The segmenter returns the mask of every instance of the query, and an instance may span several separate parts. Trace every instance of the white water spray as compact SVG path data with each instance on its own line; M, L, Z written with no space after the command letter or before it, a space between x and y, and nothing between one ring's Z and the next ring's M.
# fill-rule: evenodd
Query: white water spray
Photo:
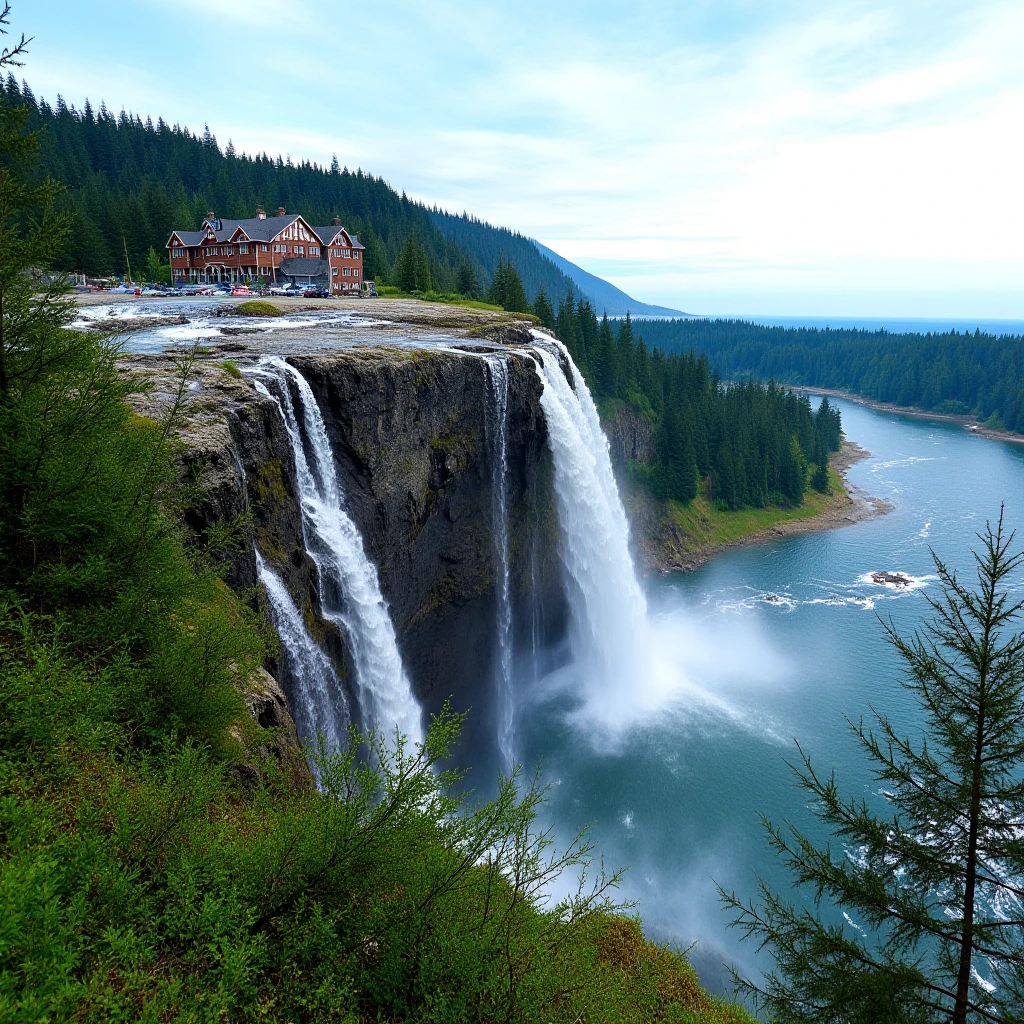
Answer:
M390 745L400 732L412 745L423 741L422 717L398 650L396 636L380 587L376 568L367 556L357 526L344 510L326 427L310 386L298 370L278 357L264 356L253 373L277 382L275 396L257 379L256 389L277 402L293 448L305 546L318 568L321 609L324 617L344 630L350 644L364 724L382 733ZM294 404L289 384L294 385L299 401ZM313 460L306 459L307 444Z
M330 660L309 634L301 613L281 579L267 565L256 550L257 575L266 592L271 606L271 618L281 640L284 666L292 682L294 715L300 738L315 747L321 736L328 751L340 749L347 741L349 711L344 692Z
M554 464L554 478L562 537L561 552L569 585L573 628L571 638L575 662L588 686L595 685L603 689L601 705L610 719L617 705L633 700L638 689L648 688L651 670L646 601L639 584L628 549L628 524L612 471L609 450L589 388L565 349L551 337L537 333L538 370L544 385L540 401L545 416ZM560 358L570 365L575 390L570 385L560 365Z
M497 354L486 357L487 374L490 394L485 420L492 471L492 521L497 567L497 622L498 662L495 673L495 680L498 746L504 772L511 773L515 762L515 709L512 674L512 615L510 589L509 531L508 508L508 432L509 368L506 356Z

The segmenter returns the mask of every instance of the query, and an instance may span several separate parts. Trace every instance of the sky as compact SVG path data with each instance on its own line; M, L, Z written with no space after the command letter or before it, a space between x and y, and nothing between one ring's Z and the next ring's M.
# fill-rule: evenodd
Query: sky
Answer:
M522 0L517 3L351 0L13 0L13 28L35 37L22 74L38 95L80 106L86 100L203 129L241 150L361 167L418 199L519 230L640 299L696 313L825 316L1024 318L1024 2L909 0L888 4L862 0L701 0L697 2Z

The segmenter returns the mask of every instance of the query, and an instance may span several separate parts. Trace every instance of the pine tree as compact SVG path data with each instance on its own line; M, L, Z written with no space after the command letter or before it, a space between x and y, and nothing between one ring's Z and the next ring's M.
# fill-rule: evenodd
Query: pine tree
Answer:
M932 1022L1014 1024L1024 1021L1024 678L1024 634L1016 631L1024 604L1011 596L1024 556L1011 552L1015 536L1006 534L1002 511L995 529L988 523L974 557L978 585L972 590L933 553L942 593L930 601L933 619L907 639L890 622L884 629L907 669L904 684L924 716L924 738L907 739L882 712L874 711L874 727L851 723L889 809L883 813L865 798L842 798L834 774L823 779L803 752L796 773L818 816L843 845L844 854L817 846L792 824L787 831L766 821L770 844L814 897L804 909L793 906L761 881L759 902L742 903L734 894L721 893L739 928L771 949L777 965L761 982L743 984L777 1024L889 1022L899 1024Z
M829 456L824 437L819 436L817 440L815 458L815 470L811 482L813 488L822 493L828 493L830 489L829 472Z
M551 328L555 327L555 313L551 303L543 286L541 286L533 304L533 311L544 327Z
M469 260L464 260L459 266L456 277L456 291L461 295L467 298L476 298L479 293L479 284L476 272Z

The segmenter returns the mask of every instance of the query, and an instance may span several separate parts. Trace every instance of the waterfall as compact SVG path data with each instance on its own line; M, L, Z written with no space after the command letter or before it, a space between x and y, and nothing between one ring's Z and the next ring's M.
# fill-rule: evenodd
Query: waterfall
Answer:
M330 660L309 634L302 615L281 579L267 565L256 550L257 573L270 602L272 620L282 643L282 663L291 680L292 702L297 729L302 740L314 747L322 736L327 750L337 750L346 744L349 712L344 692Z
M506 355L488 355L486 359L489 399L485 420L492 479L492 523L497 569L497 622L498 661L495 672L495 680L498 746L504 772L511 773L515 762L515 709L512 670L512 617L510 587L508 499L508 433L509 367Z
M588 685L599 685L606 695L618 694L628 701L631 687L643 686L648 670L649 651L646 602L629 553L627 520L612 471L608 443L587 385L565 348L549 336L535 332L538 371L544 385L540 401L545 416L552 455L561 534L561 552L570 593L573 657ZM570 385L560 365L560 358L568 362L575 390Z
M289 436L294 455L305 545L318 570L321 611L325 618L342 629L348 639L355 669L357 692L365 725L381 733L390 745L398 731L413 744L423 741L421 713L402 663L393 626L381 592L376 568L367 556L357 526L342 507L342 497L324 421L309 384L297 369L278 357L264 356L251 374L276 384L274 395L259 378L254 382L258 391L276 401Z

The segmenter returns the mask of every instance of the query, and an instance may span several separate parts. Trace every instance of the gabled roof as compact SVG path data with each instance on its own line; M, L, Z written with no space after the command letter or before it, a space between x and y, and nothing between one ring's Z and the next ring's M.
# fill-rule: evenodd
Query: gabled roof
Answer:
M300 215L295 214L278 217L252 218L237 220L220 220L217 232L217 242L228 242L240 227L249 240L267 242L271 240L287 227L299 220L304 220Z
M183 246L196 246L202 244L206 236L205 231L173 231L166 245L170 246L173 238L178 238Z
M360 249L364 248L356 236L349 233L343 226L337 225L331 225L322 227L313 227L312 230L320 239L324 246L328 246L332 245L339 234L343 234L352 241L350 246L346 241L346 247Z

